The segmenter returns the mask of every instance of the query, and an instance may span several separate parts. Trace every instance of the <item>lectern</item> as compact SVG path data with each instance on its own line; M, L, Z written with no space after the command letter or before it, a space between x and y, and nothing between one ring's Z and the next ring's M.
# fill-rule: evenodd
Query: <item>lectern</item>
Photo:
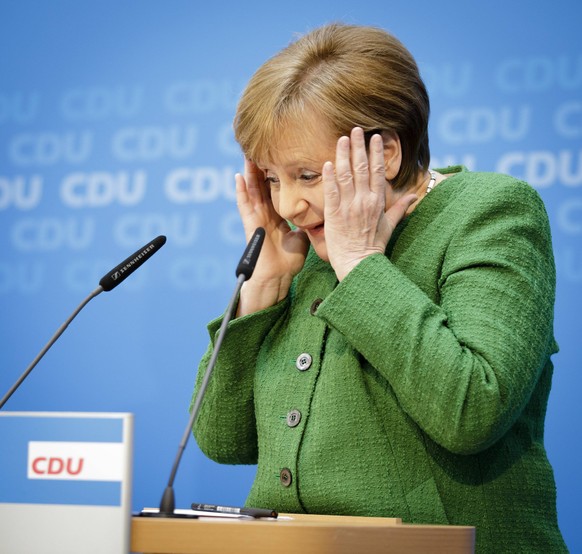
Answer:
M403 524L400 519L387 518L281 514L277 520L201 518L196 520L137 517L132 518L131 539L131 551L147 554L364 554L474 554L475 527L432 525L415 525Z

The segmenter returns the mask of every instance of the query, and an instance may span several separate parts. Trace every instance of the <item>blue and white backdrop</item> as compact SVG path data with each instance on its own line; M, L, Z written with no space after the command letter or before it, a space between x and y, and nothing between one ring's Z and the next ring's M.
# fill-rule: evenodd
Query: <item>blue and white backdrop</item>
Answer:
M582 309L582 42L580 31L582 4L576 0L528 2L407 1L233 2L145 1L1 0L0 17L0 393L4 393L103 274L154 236L165 233L169 242L151 261L122 285L90 303L5 407L12 410L126 411L135 413L134 509L158 504L184 427L197 364L208 340L204 324L224 310L235 282L234 270L245 244L234 201L233 174L242 169L242 159L230 125L239 93L254 70L298 33L333 20L382 26L400 37L417 58L432 97L431 141L434 167L459 162L473 169L504 172L529 181L544 197L551 220L558 274L555 328L560 345L546 427L547 448L556 473L561 526L572 551L582 551L578 522L582 464L580 313ZM176 480L177 505L185 507L192 501L240 504L250 485L255 468L219 466L205 459L191 440Z

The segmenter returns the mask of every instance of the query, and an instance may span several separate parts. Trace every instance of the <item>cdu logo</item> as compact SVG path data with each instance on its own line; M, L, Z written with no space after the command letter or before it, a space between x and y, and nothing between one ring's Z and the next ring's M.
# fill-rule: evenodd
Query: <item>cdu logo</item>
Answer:
M123 443L72 442L30 441L28 445L28 466L27 475L28 479L100 481L121 481L123 474Z
M83 457L77 458L70 458L52 457L48 458L43 456L37 456L32 462L32 472L36 475L45 475L74 476L79 475L82 471L85 459Z
M69 121L98 121L116 117L130 118L140 113L144 105L145 91L142 86L116 86L112 87L100 86L93 87L81 87L68 90L61 96L60 107L63 118Z

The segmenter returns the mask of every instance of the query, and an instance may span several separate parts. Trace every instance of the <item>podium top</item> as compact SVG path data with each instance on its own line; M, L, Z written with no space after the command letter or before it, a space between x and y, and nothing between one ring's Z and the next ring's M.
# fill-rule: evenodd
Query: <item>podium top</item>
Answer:
M434 525L414 525L402 524L399 518L362 517L295 514L281 514L277 520L246 520L214 518L202 518L195 520L134 517L132 521L131 550L135 552L166 554L222 554L227 551L239 554L317 554L330 551L336 554L351 554L355 552L405 554L470 554L474 554L475 531L474 527Z

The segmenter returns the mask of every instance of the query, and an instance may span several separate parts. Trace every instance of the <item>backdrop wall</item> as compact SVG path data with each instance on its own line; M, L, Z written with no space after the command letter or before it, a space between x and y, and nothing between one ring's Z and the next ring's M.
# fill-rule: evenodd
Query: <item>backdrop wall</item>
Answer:
M460 162L473 169L504 172L529 181L543 196L551 219L558 275L555 327L560 346L546 427L546 444L557 477L560 524L572 552L582 551L577 514L582 488L578 471L582 461L580 391L582 387L580 340L582 264L582 43L579 30L582 6L578 1L477 3L455 0L440 2L373 1L269 2L220 3L132 1L1 1L0 8L0 391L3 395L54 332L107 271L158 233L168 235L167 246L117 290L102 295L88 306L5 407L13 410L129 411L135 413L134 509L158 504L188 416L187 411L198 361L207 343L206 323L224 310L235 283L234 270L245 244L234 201L233 174L242 169L242 159L230 127L238 94L254 70L298 33L333 20L382 26L397 35L416 56L432 97L431 142L434 167ZM191 440L176 481L177 505L185 508L191 501L240 504L245 499L255 468L219 466L205 459Z

